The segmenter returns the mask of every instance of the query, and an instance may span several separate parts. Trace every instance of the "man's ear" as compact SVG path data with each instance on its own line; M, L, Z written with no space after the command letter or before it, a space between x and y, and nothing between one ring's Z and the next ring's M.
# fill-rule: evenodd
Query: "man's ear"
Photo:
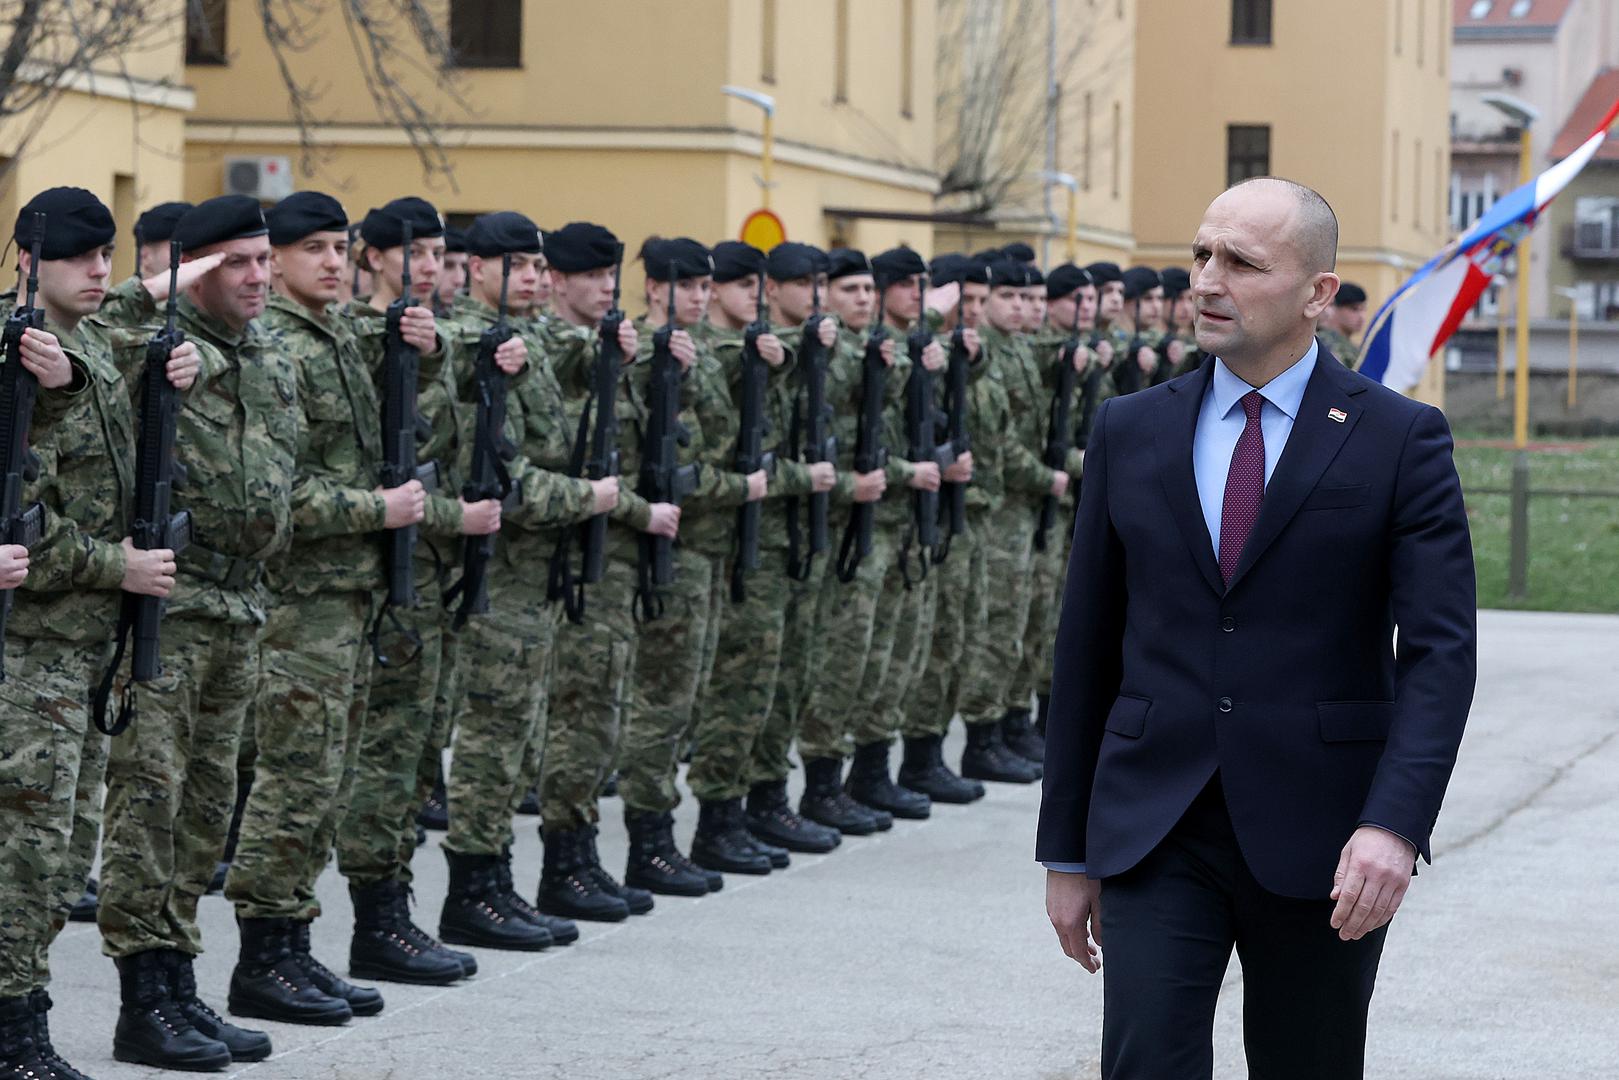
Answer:
M1304 310L1304 316L1315 321L1331 303L1337 293L1341 279L1333 272L1325 272L1316 275L1312 286L1312 290Z

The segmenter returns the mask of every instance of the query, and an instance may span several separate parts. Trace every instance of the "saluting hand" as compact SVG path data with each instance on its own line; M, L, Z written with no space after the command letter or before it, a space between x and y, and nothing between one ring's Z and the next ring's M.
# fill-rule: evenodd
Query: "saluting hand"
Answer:
M823 318L818 325L817 337L824 348L831 348L837 339L837 326L831 318Z
M460 534L467 536L485 536L498 532L501 526L501 502L495 499L486 499L470 503L463 498L457 498L461 508L461 521Z
M1335 884L1329 898L1338 901L1329 922L1343 941L1354 941L1387 924L1397 911L1409 886L1415 863L1415 850L1408 841L1386 830L1371 826L1360 826L1343 849L1334 877Z
M19 350L23 367L34 375L42 387L54 389L66 386L73 380L71 363L55 335L41 329L30 327L24 333L20 341Z
M165 548L142 550L135 547L132 538L126 536L121 542L125 557L125 569L121 584L122 590L138 595L165 598L169 596L175 583L176 565L174 551Z
M697 355L696 343L685 329L677 329L670 336L670 352L680 364L683 372L688 371L694 363Z
M432 354L437 348L436 322L433 312L426 307L414 306L405 309L400 318L400 334L404 342L424 354Z
M224 251L217 251L207 255L182 262L177 273L178 291L183 292L222 263L227 255ZM157 304L165 303L169 295L169 273L166 269L142 281L142 285Z
M166 375L172 386L181 391L189 390L195 382L200 371L201 355L193 341L185 341L170 352L168 361L165 368Z
M425 490L419 480L413 479L397 487L375 489L382 495L385 506L385 517L383 528L396 529L416 524L423 520L425 509Z
M9 544L0 546L0 590L8 590L18 588L27 577L29 566L29 554L26 546Z
M773 334L767 333L759 336L756 341L759 356L771 367L778 367L785 361L785 350L780 338Z
M522 337L513 336L496 348L495 356L496 366L508 376L516 376L527 363L527 349Z

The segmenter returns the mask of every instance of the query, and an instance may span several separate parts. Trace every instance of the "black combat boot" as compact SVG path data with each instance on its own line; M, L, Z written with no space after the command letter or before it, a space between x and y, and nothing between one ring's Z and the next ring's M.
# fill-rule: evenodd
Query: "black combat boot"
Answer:
M927 795L896 785L890 777L888 765L889 743L884 741L857 747L845 789L855 801L869 808L886 812L897 818L920 820L928 818L931 812L931 800Z
M1037 709L1034 724L1034 729L1043 741L1046 735L1046 726L1050 700L1049 694L1037 694Z
M384 1008L383 995L376 988L356 986L339 977L311 954L311 921L294 920L291 925L291 945L293 956L316 987L328 995L347 1001L354 1016L370 1016L379 1014Z
M222 892L237 847L241 825L254 780L253 771L238 772L234 806L223 853L207 891L212 894Z
M741 797L727 801L727 815L730 820L731 830L742 838L755 852L765 854L773 870L787 869L791 864L789 849L765 841L753 834L749 829Z
M540 816L541 808L537 789L531 787L525 793L516 810L517 815L530 816Z
M402 881L389 880L361 886L350 886L355 922L348 969L354 977L422 985L448 985L466 976L463 966L454 955L414 925L410 917L406 891Z
M820 854L829 853L841 843L841 834L836 830L802 818L792 810L787 795L787 781L780 780L756 784L749 791L746 808L747 828L756 839L791 851Z
M526 920L508 906L499 889L497 874L498 857L491 855L471 855L445 850L450 877L447 897L441 913L439 936L447 943L516 951L540 951L552 945L551 935L544 928Z
M583 838L581 850L602 890L624 902L631 916L651 913L655 902L652 894L647 890L620 883L607 872L601 862L596 842L598 831L597 826L589 825L582 829Z
M961 773L963 777L994 782L1026 784L1035 782L1041 775L1039 767L1008 750L1001 738L1001 725L998 720L967 725L967 744L962 756Z
M1044 739L1035 729L1031 712L1027 709L1009 709L1001 721L1001 734L1004 745L1011 752L1037 766L1042 766L1044 754Z
M171 992L181 1011L197 1031L226 1045L234 1063L262 1061L270 1055L272 1046L269 1036L264 1032L248 1029L229 1023L198 997L192 955L179 950L165 949L162 953L169 975Z
M217 1071L230 1066L233 1057L227 1045L198 1031L174 997L163 950L151 950L115 959L119 974L121 1001L114 1042L114 1060L166 1069L190 1071Z
M441 769L436 783L419 810L416 820L418 825L428 830L444 832L448 830L448 818L447 795L443 773Z
M552 916L540 911L515 890L511 865L512 857L508 847L500 856L496 865L496 880L497 886L509 907L521 917L547 930L556 945L570 945L579 939L579 931L575 923L568 919Z
M92 877L87 880L85 889L80 898L73 904L67 919L72 922L93 923L97 921L99 902L97 880Z
M772 866L768 853L758 848L746 830L740 810L740 800L702 800L700 804L699 819L692 847L692 861L705 868L725 873L764 875L771 873Z
M905 738L903 762L898 774L898 782L902 787L923 793L936 803L968 804L985 796L984 786L975 781L964 779L947 768L942 757L942 735Z
M656 894L694 897L705 896L710 892L708 877L704 871L690 862L676 847L673 835L673 814L627 811L625 817L630 842L624 881L629 885L645 889Z
M628 904L603 889L585 853L585 835L582 829L564 830L547 827L542 833L544 852L537 906L543 914L573 920L615 922L623 921L629 914Z
M799 807L800 816L848 835L868 835L892 827L892 816L883 811L874 810L851 799L841 786L842 762L837 758L805 759L806 785Z
M36 1061L25 1065L0 1058L0 1077L25 1077L29 1080L91 1080L88 1076L73 1067L59 1055L52 1044L49 1028L48 1017L52 1002L47 992L42 988L32 991L27 999L33 1014L32 1051Z
M349 1001L328 993L317 985L293 952L293 925L291 920L282 918L238 918L242 951L232 975L227 1002L229 1012L235 1015L290 1023L329 1026L347 1023L354 1016Z

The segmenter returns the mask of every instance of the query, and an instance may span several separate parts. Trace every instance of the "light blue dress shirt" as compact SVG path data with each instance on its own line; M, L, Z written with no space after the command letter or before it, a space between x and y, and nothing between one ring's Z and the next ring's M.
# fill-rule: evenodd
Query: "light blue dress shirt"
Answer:
M1246 425L1246 415L1238 402L1255 388L1229 370L1223 361L1216 357L1212 379L1202 403L1194 434L1193 466L1200 503L1216 561L1219 556L1218 546L1226 481L1235 447ZM1297 362L1258 391L1264 399L1260 418L1265 450L1265 475L1267 484L1288 440L1319 353L1319 344L1313 340L1309 351ZM1049 862L1042 864L1049 870L1068 873L1085 873L1084 863Z

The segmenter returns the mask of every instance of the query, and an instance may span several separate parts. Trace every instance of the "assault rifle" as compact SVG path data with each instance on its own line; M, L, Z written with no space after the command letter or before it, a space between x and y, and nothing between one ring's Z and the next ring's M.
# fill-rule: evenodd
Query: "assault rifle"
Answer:
M1056 389L1051 405L1044 460L1047 466L1055 470L1065 470L1068 454L1073 444L1074 432L1072 408L1077 376L1073 366L1080 344L1078 334L1077 309L1070 337L1057 352ZM1036 550L1046 551L1049 531L1056 524L1059 505L1059 498L1048 492L1042 499L1034 544Z
M676 330L676 269L671 264L666 323L654 333L648 391L648 416L642 442L642 457L638 493L650 503L679 504L697 489L698 465L678 465L678 447L690 445L690 433L679 420L682 369L672 352L672 338ZM674 582L673 539L644 532L639 536L637 594L643 619L660 618L663 606L656 589Z
M952 333L946 378L946 406L947 432L952 454L957 457L971 450L971 439L966 427L966 401L970 359L965 342L965 328L962 321L965 280L958 298L955 327ZM965 497L967 485L962 482L945 482L941 489L941 519L948 525L949 533L934 550L934 563L942 562L949 554L950 539L966 531Z
M879 296L873 329L868 337L862 364L861 394L853 469L858 473L867 473L885 468L889 452L883 442L883 413L885 401L887 366L882 355L882 346L888 337L882 292ZM845 583L852 581L862 559L871 552L875 514L875 503L853 503L850 517L841 542L837 567L838 579Z
M36 212L32 220L31 257L24 302L6 320L0 340L3 345L3 362L0 366L0 474L3 478L3 493L0 497L0 543L32 548L40 539L43 528L43 506L37 502L23 510L22 501L24 485L38 478L39 462L28 446L29 425L38 389L37 377L21 363L21 339L29 328L44 328L44 311L37 306L38 268L45 227L45 214ZM4 634L13 600L13 590L0 591L0 681L4 681Z
M773 464L772 457L763 450L763 439L770 426L765 414L765 403L768 368L758 350L758 339L770 330L765 298L765 275L759 274L757 318L745 328L740 372L741 386L740 425L736 454L736 470L746 476ZM762 501L754 500L743 504L737 511L737 553L731 576L731 593L734 603L745 600L745 575L758 567Z
M507 296L511 265L511 253L502 254L502 280L496 322L480 335L474 368L476 408L474 442L469 476L463 487L463 497L468 503L492 499L505 500L513 488L506 462L516 458L517 449L505 435L508 378L495 361L496 351L515 333L507 322ZM447 608L459 595L460 601L453 620L454 629L461 630L470 615L488 613L487 568L494 554L498 533L467 538L463 546L463 577L443 596Z
M387 309L383 367L384 383L382 425L384 459L380 479L383 488L397 488L415 478L431 489L437 471L431 462L419 469L415 450L423 432L417 406L419 351L403 339L401 325L404 313L411 304L410 253L413 239L411 222L402 222L404 258L401 280L401 294ZM386 531L385 560L388 588L385 607L413 607L417 601L413 565L418 526L408 525Z
M837 443L829 428L832 410L826 399L827 352L818 335L825 318L821 313L819 276L812 276L812 314L803 326L798 361L804 396L804 418L800 427L795 409L795 443L803 461L810 464L836 461ZM789 576L798 581L808 581L814 556L829 547L829 514L830 492L812 492L808 497L809 538L807 552L801 557L799 553L799 523L796 497L788 499Z
M932 340L921 314L907 337L907 351L911 365L906 387L905 426L910 460L914 462L934 462L942 471L954 462L954 447L948 440L942 444L937 441L939 427L938 410L934 399L932 375L923 362L923 353ZM914 534L922 552L920 562L922 577L926 575L929 555L939 542L940 492L919 490L912 491ZM927 277L923 275L921 288L925 293Z

